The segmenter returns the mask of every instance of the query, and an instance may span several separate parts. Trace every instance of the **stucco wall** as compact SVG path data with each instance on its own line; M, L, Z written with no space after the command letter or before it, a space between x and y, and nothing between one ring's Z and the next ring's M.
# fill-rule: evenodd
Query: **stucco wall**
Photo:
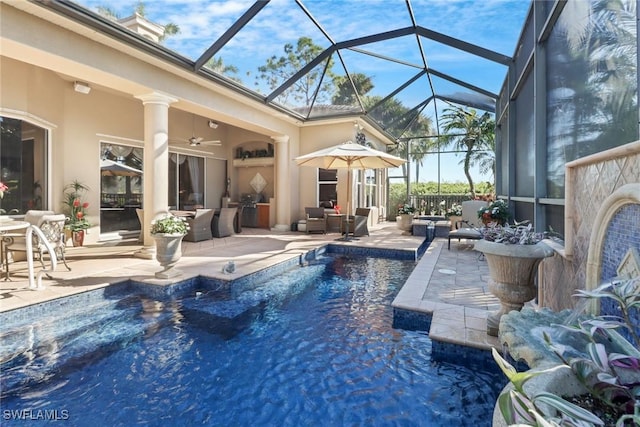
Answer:
M300 156L323 148L349 141L355 142L356 132L353 119L348 119L338 123L333 122L327 124L306 126L301 129ZM299 171L300 183L300 200L297 205L298 211L298 219L304 218L304 207L316 206L318 198L317 191L317 168L309 167L300 167ZM347 169L338 169L338 205L346 209L347 203ZM373 134L364 130L367 141L372 143L374 149L385 151L384 145ZM376 213L371 215L373 222L377 224L380 207L386 203L384 193L381 189L377 198L378 202ZM379 185L387 185L384 179Z

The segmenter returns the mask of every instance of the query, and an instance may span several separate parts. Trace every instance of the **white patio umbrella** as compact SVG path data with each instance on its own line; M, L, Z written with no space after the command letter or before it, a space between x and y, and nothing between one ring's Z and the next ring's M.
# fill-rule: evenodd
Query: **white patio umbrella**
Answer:
M351 182L351 169L370 169L391 168L400 166L407 161L403 159L362 145L347 141L347 142L300 156L294 159L299 166L309 166L330 169L346 168L348 180L347 195L347 214L344 219L348 227L348 218L350 214ZM348 237L348 228L345 237L346 241Z
M100 165L101 167L101 174L107 176L142 176L142 171L122 163L117 162L107 159L101 159Z

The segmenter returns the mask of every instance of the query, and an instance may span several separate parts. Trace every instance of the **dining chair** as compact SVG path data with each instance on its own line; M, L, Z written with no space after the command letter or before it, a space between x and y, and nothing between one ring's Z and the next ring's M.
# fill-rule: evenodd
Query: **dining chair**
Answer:
M357 208L355 214L356 215L350 215L348 220L349 228L349 233L352 233L354 237L369 236L368 223L369 218L370 208Z
M219 212L214 215L212 223L212 229L213 237L221 238L230 236L234 234L235 226L234 228L235 217L237 213L237 208L233 207L234 208L220 208Z
M194 242L213 239L211 225L215 210L213 209L196 209L195 214L193 218L187 218L186 221L189 226L188 233L184 236L184 240Z

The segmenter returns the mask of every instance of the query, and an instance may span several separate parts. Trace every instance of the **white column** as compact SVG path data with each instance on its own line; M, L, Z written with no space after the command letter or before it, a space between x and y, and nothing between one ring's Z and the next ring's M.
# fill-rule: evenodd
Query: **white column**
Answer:
M143 248L135 253L135 257L150 259L155 258L155 242L150 233L150 229L152 220L166 213L168 209L168 161L169 157L168 144L168 112L170 104L178 100L165 94L155 92L136 97L144 103L144 140L143 173L144 190L143 203L144 216L143 225Z
M290 177L289 142L289 136L284 135L272 137L275 143L275 179L276 183L275 187L276 219L273 230L278 231L286 231L290 230L290 193L291 189L288 185Z

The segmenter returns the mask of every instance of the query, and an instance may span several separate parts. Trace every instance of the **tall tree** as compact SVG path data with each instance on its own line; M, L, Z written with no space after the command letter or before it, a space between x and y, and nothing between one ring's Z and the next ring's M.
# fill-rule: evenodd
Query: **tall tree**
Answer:
M416 138L410 140L410 159L414 161L415 165L415 182L418 183L419 181L419 172L420 168L424 165L424 161L426 157L428 152L432 150L432 146L429 140L422 138Z
M469 184L471 194L472 198L476 195L474 183L470 173L470 169L477 161L477 157L473 157L477 152L491 149L491 143L495 138L495 123L490 113L486 112L479 116L475 109L466 110L459 107L445 109L442 116L442 127L444 134L440 142L446 147L452 146L455 150L464 152L463 166L465 175ZM446 135L452 133L456 135Z
M358 103L356 94L361 97L365 95L373 89L374 85L370 77L361 73L353 73L350 80L346 75L334 77L333 82L335 87L335 91L332 97L332 104L337 105L355 105ZM353 86L351 83L353 80Z
M277 88L315 58L324 50L321 46L314 44L312 39L308 37L300 37L295 46L289 43L284 45L284 55L279 57L274 55L268 59L265 65L259 66L255 85L259 86L260 81L265 82L271 91ZM317 90L317 101L329 100L333 75L331 71L333 60L329 58L329 62L315 68L296 81L281 94L281 103L285 104L293 102L297 106L310 106ZM326 76L323 80L324 66L326 66Z

